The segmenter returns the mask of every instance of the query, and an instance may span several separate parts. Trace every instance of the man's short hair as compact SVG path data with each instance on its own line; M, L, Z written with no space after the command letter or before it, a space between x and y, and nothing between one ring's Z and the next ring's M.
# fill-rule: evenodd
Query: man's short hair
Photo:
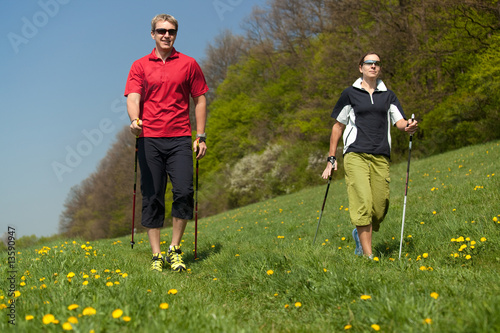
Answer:
M156 28L156 23L162 21L166 21L174 25L176 30L178 30L178 22L172 15L164 14L159 14L154 17L151 22L151 31L154 32Z

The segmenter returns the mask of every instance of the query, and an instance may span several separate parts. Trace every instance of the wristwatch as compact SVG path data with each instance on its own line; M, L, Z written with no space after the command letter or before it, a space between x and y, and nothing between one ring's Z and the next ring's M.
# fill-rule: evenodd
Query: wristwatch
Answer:
M334 156L330 156L327 158L327 162L330 162L332 165L333 166L335 165L336 157Z
M198 134L197 133L196 138L199 139L199 142L206 142L206 133L202 133L204 134Z

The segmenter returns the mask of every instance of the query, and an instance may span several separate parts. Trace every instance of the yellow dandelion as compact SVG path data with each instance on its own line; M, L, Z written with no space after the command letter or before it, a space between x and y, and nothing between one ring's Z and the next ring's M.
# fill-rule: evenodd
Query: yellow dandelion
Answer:
M128 322L131 320L131 317L127 316L123 316L122 319L123 321Z
M421 266L420 269L422 271L424 271L428 269L424 266Z
M371 297L370 295L361 295L361 297L359 297L363 300L367 300L372 298Z
M274 274L273 270L269 270L266 272L269 276L270 275Z
M168 294L173 294L173 295L177 294L178 291L175 289L170 289L169 291L168 289Z
M487 239L484 237L483 236L480 240L481 242L485 242Z
M46 314L46 316L45 314L42 320L44 325L45 324L46 325L52 323L55 319L55 317L51 314Z
M67 321L68 322L73 324L77 324L78 323L78 319L74 316L72 316L68 318Z
M88 285L89 282L87 280L83 282L82 281L82 285L86 285L84 286Z
M73 326L70 324L72 323L66 322L62 325L63 330L68 331L73 330Z
M162 309L164 309L164 310L169 308L169 304L167 303L162 303L158 306Z
M471 258L471 255L466 255L465 259L466 258L468 260L472 259Z
M121 276L124 278L128 277L128 274L127 273L123 273Z
M96 274L97 272L97 270L93 269L91 269L91 273L93 274Z
M372 324L371 327L373 329L376 331L379 331L380 330L380 326L376 324Z
M325 268L323 268L324 272L325 272L329 271Z
M432 212L433 216L434 215L438 213L435 211Z
M26 315L25 318L25 320L30 321L28 320L33 320L34 318L34 316L32 315Z
M73 272L71 272L67 274L67 278L71 278L75 276L75 273Z
M426 318L425 320L424 318L424 323L427 324L432 324L432 319L430 318Z
M352 325L348 324L344 326L344 330L348 330L352 328Z
M78 308L80 306L76 304L72 304L68 306L68 310L73 310Z
M285 304L285 306L283 307L288 308L289 306L289 304Z
M113 286L113 282L110 281L106 283L106 286L110 287Z
M93 277L96 279L99 279L100 277L101 276L97 274Z
M435 292L433 292L429 295L433 298L436 299L439 297L439 294Z
M428 256L428 253L423 253L422 257L425 258L429 257Z
M298 308L302 306L301 302L296 302L295 305L296 308Z
M278 296L278 293L275 293L274 295L275 297Z
M375 261L379 261L379 258L378 257L374 257L373 260Z
M82 314L85 316L95 315L96 314L96 310L94 308L90 307L86 307L83 311Z
M123 310L119 309L115 309L112 313L112 317L116 319L121 317L123 314Z
M20 291L16 290L15 292L14 290L14 297L16 298L20 296L21 295Z

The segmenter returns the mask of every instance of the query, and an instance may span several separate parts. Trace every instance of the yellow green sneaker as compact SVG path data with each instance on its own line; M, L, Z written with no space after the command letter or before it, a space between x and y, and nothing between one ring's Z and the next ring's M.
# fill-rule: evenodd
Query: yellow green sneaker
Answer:
M182 259L181 254L182 256L182 251L179 246L173 246L168 251L166 260L170 265L172 270L175 271L181 272L187 269Z
M164 264L164 259L161 254L162 253L155 253L152 258L151 260L151 264L150 268L153 272L154 271L162 272L162 271Z

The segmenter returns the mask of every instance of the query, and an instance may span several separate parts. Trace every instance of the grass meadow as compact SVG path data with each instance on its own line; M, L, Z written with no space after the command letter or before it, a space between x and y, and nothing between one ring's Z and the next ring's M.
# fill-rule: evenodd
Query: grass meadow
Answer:
M78 332L445 332L500 332L500 142L496 141L411 162L402 259L398 260L407 162L391 166L391 203L389 212L379 232L373 235L376 260L372 261L355 256L344 180L339 175L331 184L316 243L312 244L327 184L198 220L198 260L194 260L194 222L188 224L182 246L189 271L182 273L149 271L150 247L145 234L136 234L134 250L130 245L130 236L89 242L84 239L59 240L29 248L16 249L15 256L5 250L0 255L0 332L60 332L68 329ZM163 250L167 250L172 230L166 227L162 232ZM8 260L14 256L15 263L11 267Z

